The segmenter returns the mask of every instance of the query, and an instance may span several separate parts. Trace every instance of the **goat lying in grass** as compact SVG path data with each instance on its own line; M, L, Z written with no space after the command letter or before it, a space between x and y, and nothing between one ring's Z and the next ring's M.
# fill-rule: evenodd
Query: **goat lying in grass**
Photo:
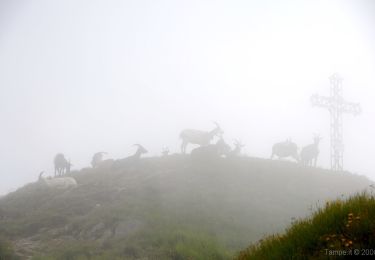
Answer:
M134 165L138 163L140 161L141 157L142 154L146 154L148 152L142 145L138 144L134 144L137 148L136 152L132 155L125 158L121 159L118 160L113 163L112 167L116 169L120 168L125 165Z
M229 145L225 143L225 141L221 138L214 144L210 144L205 146L201 146L192 150L191 155L192 159L211 159L218 158L224 155L227 156L229 153L231 149Z
M78 184L77 184L76 180L72 177L66 177L52 178L48 178L42 177L42 176L44 172L42 171L39 175L39 177L38 182L51 188L63 189L67 189L77 187Z

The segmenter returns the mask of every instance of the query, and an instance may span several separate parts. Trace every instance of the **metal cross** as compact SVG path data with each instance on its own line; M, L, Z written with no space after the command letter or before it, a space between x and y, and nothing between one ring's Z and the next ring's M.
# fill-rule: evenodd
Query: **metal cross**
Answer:
M335 171L343 171L343 154L344 150L343 137L343 126L342 113L348 113L356 115L361 114L361 108L359 103L355 103L347 102L343 99L342 94L342 78L338 74L334 74L330 77L331 89L331 93L330 97L325 97L317 95L313 95L311 98L311 102L313 106L316 106L326 108L329 110L331 117L331 131L331 169Z

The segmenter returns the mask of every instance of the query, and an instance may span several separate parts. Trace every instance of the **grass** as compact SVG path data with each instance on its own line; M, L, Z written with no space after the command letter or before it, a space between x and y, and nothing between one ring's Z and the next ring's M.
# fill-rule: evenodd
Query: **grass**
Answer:
M269 259L338 259L337 255L333 256L332 253L345 251L350 252L355 249L368 249L375 248L375 197L364 192L364 193L353 196L345 200L340 199L329 203L315 212L311 217L303 220L299 220L292 224L283 235L274 235L261 240L256 244L249 247L238 254L237 259L241 260L250 259L255 260L260 259L264 260Z
M144 258L155 259L219 259L230 259L230 254L211 237L202 232L193 232L190 230L177 230L168 230L147 232L149 236L141 233L139 237L134 237L132 241L124 239L114 240L109 243L102 245L92 241L83 241L79 244L75 243L65 243L61 248L56 248L51 252L34 256L33 260L43 260L54 259L59 260L80 259L84 260L103 259L140 259Z
M14 245L14 251L23 257L31 257L35 260L65 259L231 259L237 252L266 234L282 231L290 222L291 217L303 217L307 215L309 206L315 203L338 197L342 194L351 194L368 186L370 182L364 177L347 173L336 174L326 170L301 167L297 164L251 158L234 158L230 160L221 159L208 162L194 162L187 156L173 156L143 159L136 165L127 165L120 162L108 167L94 169L86 168L70 174L78 181L79 187L69 191L49 189L33 182L0 199L0 233Z
M19 258L15 255L12 247L10 242L6 239L2 237L0 237L0 260L18 260Z

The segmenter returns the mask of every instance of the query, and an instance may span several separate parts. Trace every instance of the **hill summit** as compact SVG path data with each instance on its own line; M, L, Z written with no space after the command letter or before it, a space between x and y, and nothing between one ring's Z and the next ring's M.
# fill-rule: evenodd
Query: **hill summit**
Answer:
M282 231L292 220L307 216L315 209L327 201L342 197L346 197L366 188L372 183L364 177L348 173L335 173L328 170L304 167L298 164L282 161L274 161L249 157L219 158L207 161L197 161L186 155L172 155L164 157L145 158L136 162L110 161L96 168L86 168L68 174L77 181L78 187L59 189L49 187L38 181L26 185L0 199L0 233L14 251L14 259L62 259L227 259L233 257L238 251L268 234Z

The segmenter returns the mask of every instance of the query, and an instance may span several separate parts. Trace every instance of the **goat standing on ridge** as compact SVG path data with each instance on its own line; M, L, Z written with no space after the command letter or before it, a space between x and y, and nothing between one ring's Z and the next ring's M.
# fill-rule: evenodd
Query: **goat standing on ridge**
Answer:
M319 144L322 138L319 136L315 135L314 139L314 143L304 147L303 148L301 151L301 161L304 166L312 166L316 167L317 163L317 159L319 155Z
M133 158L138 160L139 158L140 160L141 155L146 153L148 152L142 145L138 144L135 144L133 145L138 147L135 154L129 158Z
M211 141L215 136L224 134L218 123L214 122L216 126L213 130L206 132L208 131L203 131L191 129L187 129L183 130L180 134L180 138L182 139L181 150L182 153L186 153L186 148L189 143L193 144L197 144L201 146L205 146L209 145Z
M54 159L55 177L57 176L61 176L70 172L70 169L72 165L70 162L71 161L66 160L63 154L60 153L56 155Z
M298 150L298 148L296 144L294 143L289 139L288 139L284 142L277 143L273 145L272 150L271 161L275 155L279 157L280 158L290 157L294 158L297 162L299 161Z

